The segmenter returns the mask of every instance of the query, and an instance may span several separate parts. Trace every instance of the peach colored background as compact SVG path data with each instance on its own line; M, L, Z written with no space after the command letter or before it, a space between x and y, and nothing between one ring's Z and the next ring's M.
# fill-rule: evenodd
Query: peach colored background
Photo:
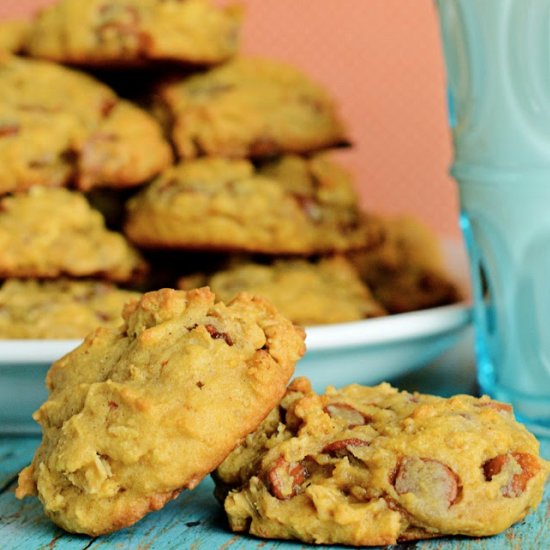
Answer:
M328 87L340 104L342 115L349 125L356 148L340 155L356 176L358 189L365 207L387 213L412 212L423 218L441 234L459 236L455 183L447 176L451 153L444 98L444 76L436 15L433 0L239 0L246 8L242 50L247 53L268 56L291 62ZM0 19L25 15L53 0L0 0Z

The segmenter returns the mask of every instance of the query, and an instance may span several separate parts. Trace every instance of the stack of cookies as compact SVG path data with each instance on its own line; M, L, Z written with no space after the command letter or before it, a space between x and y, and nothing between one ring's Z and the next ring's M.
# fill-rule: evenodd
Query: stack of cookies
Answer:
M456 288L445 276L437 250L425 264L413 250L436 249L437 241L429 231L409 238L409 221L387 219L361 212L351 176L330 157L330 149L349 145L348 134L329 93L297 69L269 59L252 59L237 55L242 12L238 6L219 8L208 0L59 0L26 23L3 24L0 30L0 275L5 281L0 293L0 338L49 338L82 337L96 325L117 323L119 306L136 292L165 287L211 286L225 300L244 290L266 296L294 322L306 325L349 321L444 304L458 299Z

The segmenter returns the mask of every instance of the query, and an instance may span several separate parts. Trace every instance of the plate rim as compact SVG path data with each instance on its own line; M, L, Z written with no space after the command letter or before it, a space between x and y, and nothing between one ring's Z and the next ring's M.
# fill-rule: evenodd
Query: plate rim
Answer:
M471 306L466 303L460 303L382 317L349 322L305 327L307 353L339 350L345 348L396 344L405 341L415 340L427 337L433 337L464 328L471 322ZM40 364L51 363L65 355L82 343L82 339L37 340L29 339L17 339L15 340L0 340L0 367L21 364Z
M306 327L306 345L308 351L324 351L342 348L389 345L429 337L436 337L452 331L463 329L472 322L472 309L469 303L461 302L453 304L377 318L337 324Z

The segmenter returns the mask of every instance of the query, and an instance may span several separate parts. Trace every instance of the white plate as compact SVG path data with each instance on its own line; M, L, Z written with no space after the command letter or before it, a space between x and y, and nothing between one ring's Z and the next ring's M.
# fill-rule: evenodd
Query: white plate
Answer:
M373 384L389 379L427 364L455 343L471 320L470 306L464 303L425 310L354 322L310 327L306 329L307 352L297 365L296 374L310 378L316 391L323 391L327 385L342 386L352 383ZM31 414L45 398L44 377L51 363L79 345L80 340L0 340L0 432L37 432L38 427L31 418ZM450 271L461 286L467 288L465 268L465 257L461 243L449 242L445 246Z
M427 310L356 322L307 328L306 342L308 351L297 367L296 374L306 376L311 379L315 389L322 392L327 385L341 386L353 383L372 384L387 380L427 364L455 343L471 320L471 309L465 304L457 304Z

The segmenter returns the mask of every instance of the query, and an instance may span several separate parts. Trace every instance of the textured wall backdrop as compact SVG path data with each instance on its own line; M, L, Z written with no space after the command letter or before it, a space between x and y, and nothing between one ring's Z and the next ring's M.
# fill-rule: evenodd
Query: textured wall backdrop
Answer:
M355 175L363 206L386 213L413 212L442 234L459 236L455 183L447 175L451 154L444 99L444 75L435 8L432 0L235 0L247 6L242 47L245 53L268 56L291 62L327 86L338 101L343 115L349 125L355 148L339 155ZM0 0L0 19L24 16L53 0Z

